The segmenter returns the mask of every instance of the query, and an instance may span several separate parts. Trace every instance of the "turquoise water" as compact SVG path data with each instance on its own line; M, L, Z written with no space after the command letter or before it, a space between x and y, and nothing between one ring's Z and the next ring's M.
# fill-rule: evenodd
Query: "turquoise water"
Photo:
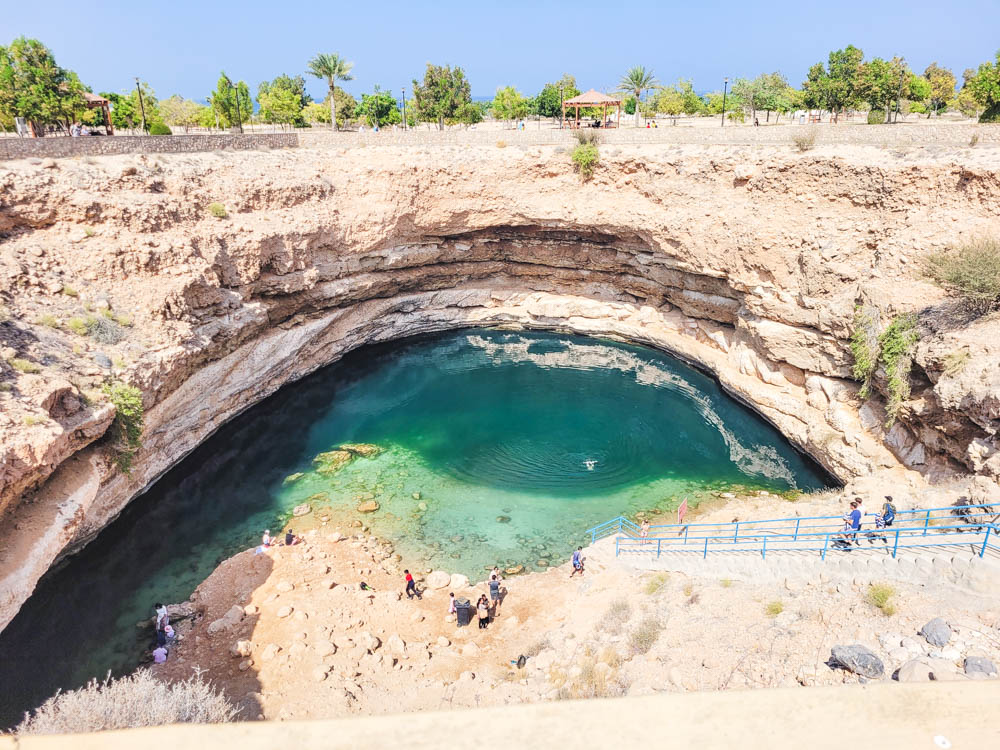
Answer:
M183 601L224 557L255 544L263 528L277 529L296 504L306 502L344 526L359 520L392 541L411 567L433 567L475 576L495 564L535 569L565 561L590 526L621 514L672 510L686 496L692 503L712 492L729 489L810 490L828 485L827 477L758 416L725 395L711 378L664 354L620 343L558 334L469 330L359 350L302 382L289 386L224 427L137 500L84 551L48 575L0 639L0 723L7 724L59 687L74 687L90 677L133 669L150 636L134 624L150 614L154 601ZM346 443L372 444L378 452L374 457L354 457L337 471L317 472L316 456ZM378 511L359 515L357 505L374 498Z

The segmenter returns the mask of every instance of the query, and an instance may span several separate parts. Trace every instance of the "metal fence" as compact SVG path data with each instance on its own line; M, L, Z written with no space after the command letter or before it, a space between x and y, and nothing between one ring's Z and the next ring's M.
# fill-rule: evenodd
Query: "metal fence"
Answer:
M711 552L752 552L766 558L768 552L790 551L819 553L824 560L830 550L851 550L861 546L884 546L894 557L903 549L965 546L981 557L989 550L1000 552L1000 503L898 511L890 524L880 528L874 522L877 514L867 513L860 530L846 529L843 518L836 516L797 517L744 522L672 524L650 526L648 535L644 538L637 524L621 516L587 530L592 542L615 535L616 556L626 553L653 555L658 558L663 553L675 551L699 552L705 558Z

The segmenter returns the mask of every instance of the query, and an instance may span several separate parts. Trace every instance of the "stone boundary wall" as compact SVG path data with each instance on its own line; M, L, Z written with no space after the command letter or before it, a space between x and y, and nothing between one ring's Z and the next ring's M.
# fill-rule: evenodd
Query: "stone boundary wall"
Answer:
M0 138L0 161L35 157L52 158L148 153L178 153L205 152L219 150L254 150L296 147L299 141L298 133L289 133L176 135L166 136L109 136L26 138Z
M411 131L353 132L309 131L257 134L209 134L162 136L99 136L72 138L66 137L36 139L0 137L0 161L35 157L54 158L140 153L184 153L223 150L257 150L295 147L318 148L350 148L382 145L424 147L439 145L497 146L499 141L509 146L567 145L575 142L570 131L554 129L531 130L530 124L525 130L416 129ZM601 141L608 145L651 144L678 145L790 145L804 133L815 133L815 145L866 145L888 148L915 146L967 147L975 135L980 146L1000 146L1000 125L958 124L909 124L874 126L856 124L807 126L789 125L763 127L731 126L714 128L667 124L655 129L625 129L601 131Z

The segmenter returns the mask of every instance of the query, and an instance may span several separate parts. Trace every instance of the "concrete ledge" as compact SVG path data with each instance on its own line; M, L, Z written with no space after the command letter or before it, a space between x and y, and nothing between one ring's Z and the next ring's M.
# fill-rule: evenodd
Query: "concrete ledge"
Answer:
M841 750L846 746L884 750L926 748L933 750L936 736L945 737L953 748L1000 747L1000 682L911 684L874 684L863 686L669 694L637 698L556 702L485 709L303 722L252 722L210 726L180 725L94 734L0 738L0 750L131 750L138 747L231 747L243 750L271 750L275 748L442 748L467 746L482 735L498 747L537 748L717 748Z

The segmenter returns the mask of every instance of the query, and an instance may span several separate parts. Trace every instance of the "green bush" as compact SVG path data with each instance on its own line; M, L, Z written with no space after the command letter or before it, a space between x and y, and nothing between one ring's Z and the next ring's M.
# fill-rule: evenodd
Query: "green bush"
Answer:
M980 115L979 120L980 123L1000 123L1000 102L996 102L990 106Z
M159 136L162 135L171 135L172 131L164 122L152 122L149 128L149 135Z
M222 203L214 202L208 206L209 213L216 218L223 219L228 217L228 213L226 208Z
M14 369L27 374L34 374L41 371L41 367L37 364L26 359L20 358L12 358L8 360L8 364Z
M868 112L867 120L868 124L872 125L877 124L884 124L886 120L886 115L884 110L878 109L873 109Z
M62 289L62 293L66 295L74 298L78 297L78 291L73 287L69 285L64 285Z
M118 381L103 385L103 391L109 398L116 410L115 418L109 430L109 436L113 447L115 464L126 474L130 473L134 455L141 446L141 437L143 428L144 412L142 400L142 392L137 388Z
M657 594L666 588L670 578L669 573L656 573L647 582L644 590L646 594L651 595Z
M599 161L599 153L597 145L593 143L580 143L573 150L571 154L571 159L584 182L591 179Z
M896 593L894 588L886 584L870 584L866 597L868 603L883 612L884 615L890 616L896 613L897 609L895 604L892 600Z
M770 617L775 617L784 611L784 606L782 600L776 600L767 604L765 608L765 613Z
M869 397L871 381L876 369L880 350L879 343L879 315L877 309L869 306L856 305L854 319L854 327L851 334L850 345L854 361L852 372L854 378L863 384L859 393L860 398L865 399Z
M887 379L889 398L886 407L887 417L886 428L891 427L895 421L901 404L909 398L910 392L909 375L912 362L913 348L919 339L916 316L912 314L904 314L896 317L879 337L880 359L884 367Z
M982 315L1000 307L1000 238L983 238L930 255L926 262L926 272L938 285L959 297L966 308L974 314Z
M633 654L639 655L648 653L656 643L663 628L663 624L658 618L652 617L648 617L641 622L634 631L631 632L628 639L628 644L629 648Z

